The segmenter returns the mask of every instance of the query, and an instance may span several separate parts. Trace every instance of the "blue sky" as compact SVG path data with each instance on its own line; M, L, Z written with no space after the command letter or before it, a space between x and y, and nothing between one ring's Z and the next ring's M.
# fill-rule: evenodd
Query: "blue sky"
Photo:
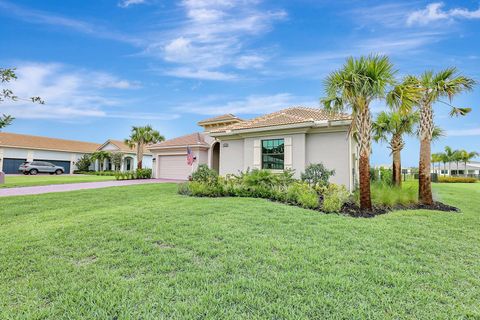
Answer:
M433 2L429 1L354 1L276 0L186 0L182 1L140 0L52 1L0 0L0 66L16 67L19 79L9 86L22 96L40 95L46 102L45 106L19 102L0 105L0 112L15 115L16 121L6 131L100 142L109 138L124 139L133 125L151 124L168 138L197 131L196 122L213 115L231 113L247 118L294 105L318 106L323 93L322 81L328 73L340 66L346 57L372 53L388 54L398 70L398 76L419 73L427 69L437 70L449 66L456 66L464 74L480 81L480 3L476 1ZM464 118L448 118L448 108L437 105L436 122L449 134L433 145L433 152L448 146L480 151L480 85L474 91L460 95L454 101L456 105L472 107L474 111ZM414 138L408 138L402 161L408 166L417 164L418 144ZM373 164L390 163L389 151L385 145L375 144L372 159ZM385 108L380 102L373 106L375 113Z

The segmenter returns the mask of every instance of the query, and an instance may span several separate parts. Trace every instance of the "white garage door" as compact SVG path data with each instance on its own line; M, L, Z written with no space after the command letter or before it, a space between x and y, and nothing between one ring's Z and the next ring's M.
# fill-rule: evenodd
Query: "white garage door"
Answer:
M158 160L159 162L159 178L170 179L174 179L187 180L189 175L191 175L191 166L188 166L186 158L186 154L185 156L159 156Z

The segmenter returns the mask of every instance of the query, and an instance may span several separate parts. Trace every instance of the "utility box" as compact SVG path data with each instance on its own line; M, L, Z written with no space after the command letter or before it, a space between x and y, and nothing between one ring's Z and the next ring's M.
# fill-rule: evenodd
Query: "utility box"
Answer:
M5 173L0 171L0 184L4 184L5 182Z

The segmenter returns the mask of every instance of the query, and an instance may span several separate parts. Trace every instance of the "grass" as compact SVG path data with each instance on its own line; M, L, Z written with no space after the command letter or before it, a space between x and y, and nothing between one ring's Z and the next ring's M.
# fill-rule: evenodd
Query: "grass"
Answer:
M106 176L84 175L37 175L33 176L29 175L7 175L5 178L5 184L0 184L0 188L9 188L16 187L35 186L61 184L77 183L84 182L93 182L102 181L115 180L115 176Z
M400 211L368 219L329 215L259 199L241 198L193 198L176 194L176 185L156 184L32 196L1 198L0 212L0 318L49 319L83 319L88 318L111 319L228 319L279 318L283 319L318 318L423 319L480 318L480 191L480 184L435 184L435 192L444 202L461 207L462 214L428 211Z

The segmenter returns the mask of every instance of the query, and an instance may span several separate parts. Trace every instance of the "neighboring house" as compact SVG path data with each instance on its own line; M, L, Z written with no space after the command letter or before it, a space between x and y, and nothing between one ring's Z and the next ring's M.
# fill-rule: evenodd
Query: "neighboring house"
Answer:
M469 175L480 175L480 161L471 161L467 163L467 167L466 165L467 172L465 172L465 162L459 162L457 167L457 162L443 163L435 163L433 168L431 168L431 173L436 173L440 175L445 175L449 176L462 175L468 174Z
M122 162L122 170L134 170L137 164L136 153L121 141L109 140L102 144L37 136L0 132L0 170L8 174L18 173L18 168L22 162L38 160L50 162L65 168L65 173L72 173L76 168L75 163L85 154L91 154L96 151L103 150L113 152L120 152L124 153L124 158ZM147 168L152 168L152 154L147 152L143 160L143 166ZM103 167L107 170L113 168L110 162L106 161ZM98 170L99 166L98 161L90 167L93 170Z
M330 113L322 109L299 107L293 107L249 120L243 120L230 114L201 121L197 123L205 129L204 133L195 133L166 141L149 147L156 161L156 177L184 180L201 164L206 164L221 175L234 174L251 169L267 169L276 172L291 168L298 179L309 163L323 163L327 168L335 170L335 175L331 178L331 182L342 184L352 191L357 180L357 145L349 131L351 118L348 114ZM186 161L187 147L191 149L196 159L193 166L189 166Z

